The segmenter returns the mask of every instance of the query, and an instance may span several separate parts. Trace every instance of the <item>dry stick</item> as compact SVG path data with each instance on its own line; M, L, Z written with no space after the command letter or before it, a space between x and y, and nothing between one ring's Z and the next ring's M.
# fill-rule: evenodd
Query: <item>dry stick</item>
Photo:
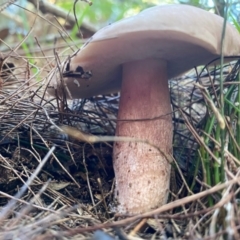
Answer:
M67 57L70 55L66 54L64 56L64 51L65 53L68 49L65 48L68 47L71 49L73 49L70 47L82 45L88 40L86 39L77 39L79 40L75 40L74 43L65 43L60 43L57 45L57 49L59 50L63 49L61 57ZM46 60L46 58L54 58L54 56L52 55L46 55L46 57L40 56L25 56L25 54L24 50L20 49L17 51L17 55L12 54L8 53L9 56L10 57L16 57L30 59L39 59ZM53 47L52 46L50 47L45 46L41 47L41 49L33 47L31 49L30 45L28 48L28 52L33 54L36 53L40 53L43 51L45 52L52 51ZM48 36L41 37L40 36L38 42L45 41ZM44 64L42 68L44 68L44 66L51 67L52 61L45 64ZM7 51L9 48L5 46L1 46L2 51ZM51 41L52 42L56 39L57 39L61 38L57 36L54 36L54 39L52 36ZM7 53L4 53L3 55L4 57Z
M79 30L79 34L81 35L81 38L83 38L83 36L81 32L80 27L78 23L78 20L76 12L76 5L78 1L79 0L75 0L73 6L73 10L74 14L75 22ZM92 2L87 0L83 0L89 4L90 7L92 4Z
M0 12L1 12L7 8L12 4L14 4L14 2L18 1L16 0L10 0L2 4L0 8Z
M111 117L107 118L94 116L86 116L90 119L97 120L99 120L97 119L102 120L122 122L127 122L144 121L151 121L155 120L160 119L165 116L172 114L173 112L177 112L179 110L175 110L171 112L172 113L167 114L154 117L150 118L136 119L130 119L118 120L115 118L109 118ZM66 115L75 117L79 117L79 115L77 114L71 113L60 111L56 111L52 110L53 113L58 114L60 113Z
M209 232L210 236L214 236L216 233L216 227L215 229L218 220L219 220L218 216L219 217L220 210L219 208L215 210L212 216L212 219L211 219ZM232 188L232 186L229 186L226 191L222 194L222 196L221 200L225 199L229 196L233 196L234 195L230 192ZM226 206L225 205L225 210L228 210Z
M0 42L4 43L7 47L8 46L9 49L11 49L10 53L6 56L5 60L7 60L10 56L12 53L13 52L17 54L16 52L22 45L27 39L31 34L33 30L33 27L35 26L32 26L22 41L15 46L13 50L6 42L1 39L0 38ZM23 58L23 60L29 64L37 69L39 68L33 64L29 63L28 61ZM32 76L35 77L38 73L39 71ZM36 19L35 17L33 24L35 24ZM19 7L21 7L20 5Z
M196 140L200 145L204 147L211 157L218 163L220 163L216 156L215 156L209 148L204 142L203 140L198 134L193 127L189 122L185 115L180 108L179 110L183 116L183 117L185 121L186 125L191 133L192 133Z
M194 194L189 187L183 175L182 171L179 166L176 160L173 158L174 163L175 161L175 166L176 166L182 180L184 184L188 191L188 193L192 194L192 195ZM204 204L202 203L200 199L196 200L198 201L200 205L204 208Z
M10 200L10 201L0 212L0 222L1 222L7 218L7 217L11 212L17 201L16 199L20 199L25 192L39 173L47 161L54 151L55 150L55 146L53 146L49 151L41 162L31 176L27 181L26 184L23 185L17 194L16 194L14 199ZM1 195L1 191L0 193Z
M49 20L38 13L30 10L30 9L25 8L19 5L15 4L17 6L25 11L29 11L28 12L33 14L37 17L45 21L56 28L58 31L64 34L66 34L66 32L62 30L63 29L57 26L57 25L53 23ZM37 1L39 0L35 0Z
M204 220L209 216L211 217L212 215L213 210L217 208L217 207L213 207L215 208L211 207L209 211L204 213L204 214L201 218L197 220L197 222L194 226L190 231L193 233L200 224ZM219 208L223 206L223 205L229 201L231 196L228 196L227 199L224 199L220 200L220 202L219 202L214 206L218 205L218 209ZM196 213L202 212L200 211ZM199 213L198 216L200 215ZM221 203L221 206L220 204Z
M210 100L209 94L206 89L206 88L201 86L200 84L196 83L194 85L201 90L203 96L206 101L209 105L209 106L212 110L217 119L218 122L221 129L225 129L225 122L223 116L222 116L217 108L213 102L211 98Z
M56 155L54 153L53 156L56 161L63 170L72 180L80 189L80 185L78 183L68 171L62 164L58 159ZM45 113L47 118L50 122L52 124L59 130L62 131L58 126L54 124L54 123L50 118L45 108L42 108L42 109ZM48 149L50 148L49 144L43 139L39 132L35 129L33 129L35 132L40 138L45 145Z
M176 230L174 231L173 232L174 239L177 239L177 234L175 233L181 234L181 230L179 225L178 227L178 224L173 220L175 219L170 219L171 224L172 222L173 228ZM164 232L164 229L163 230Z
M230 133L231 138L238 150L240 153L240 148L239 144L234 136L234 134L229 125L230 121L226 121L226 125L228 130L229 135Z
M88 143L107 142L113 142L117 141L126 142L138 142L147 144L159 151L168 161L170 164L172 161L172 156L167 154L158 147L153 144L147 140L139 139L131 137L127 137L109 136L98 136L86 134L74 128L67 126L61 126L61 130L70 136L78 140L83 141Z
M24 80L18 82L22 84L18 87L14 89L17 89L14 91L10 91L12 92L7 95L9 96L5 98L0 102L3 103L4 103L11 99L15 98L13 97L17 98L18 102L21 100L28 99L29 97L29 92L26 92L27 89L29 90L30 89L34 87L39 85L39 82L37 81L35 81L35 77L40 71L38 67L33 64L31 64L31 66L36 68L38 72L36 74L30 78L29 79L24 81ZM20 96L22 97L20 98L19 99L19 94L24 94ZM34 82L31 83L30 81L34 79ZM3 85L7 87L9 85L5 85L5 84ZM26 89L25 87L27 86L27 88ZM22 56L21 58L23 58ZM28 63L27 61L26 63Z
M107 219L110 219L110 217L108 213L108 209L107 205L106 200L105 201L106 196L104 196L103 188L102 186L102 182L100 177L98 177L97 180L98 185L100 190L101 196L101 201L102 201L105 208ZM96 203L94 207L96 208Z
M224 152L224 153L228 155L236 164L237 165L239 164L239 160L235 157L231 154L233 153L230 153L226 148ZM209 134L203 131L202 131L204 135L205 135L211 139L214 143L216 145L219 147L221 146L220 143Z
M134 228L129 234L128 236L135 236L137 233L138 232L140 231L143 226L144 228L144 226L146 223L148 219L149 218L145 218L141 220Z
M211 75L209 71L209 68L207 68L207 72L209 80L211 84L211 86L210 84L211 88L213 91L214 96L216 100L216 105L219 109L220 105L220 101L219 103L217 92L215 86L214 88L213 77L212 79ZM216 76L216 69L214 71L214 79ZM200 85L203 86L203 84ZM216 66L214 67L216 68ZM211 98L212 100L212 97Z
M70 149L69 144L69 143L65 141L65 144L67 148L69 154L71 158L71 159L76 167L77 167L77 164L73 156L72 150Z
M102 203L102 201L104 205L104 200L106 203L105 199L109 196L113 194L114 188L114 179L113 181L113 185L112 183L111 190L104 196L102 197L105 198L101 200L96 203L95 206L96 207ZM93 207L90 207L89 210L90 212L92 209ZM109 208L104 207L107 209ZM91 212L89 213L93 214Z
M44 193L45 196L54 201L56 198L60 198L58 200L58 204L65 206L71 206L75 204L74 200L71 201L71 200L62 194L55 190L51 189L51 187L49 187L48 190L49 193L45 192Z
M48 58L46 56L43 50L42 49L42 48L39 42L37 37L34 37L37 44L39 48L41 53L42 53L44 59L47 61L49 67L50 65L51 67L51 63L50 63Z
M37 150L34 148L34 142L33 135L33 131L36 132L38 131L36 130L35 129L32 125L34 124L31 123L29 124L25 124L29 127L29 131L30 135L29 133L30 137L29 135L30 140L30 144L31 148L38 157L37 159L36 157L37 161L41 162L39 161L41 161L41 157Z
M232 82L224 82L223 85L240 85L240 82L234 81L230 81ZM211 84L202 84L203 87L215 86L219 86L221 84L217 83L213 83L213 85Z
M18 177L19 180L20 178L20 182L21 181L24 186L26 183L23 179L22 176L22 174L20 175L17 170L15 170L12 166L7 160L8 159L3 158L3 160L7 165L12 172ZM32 195L35 195L33 191L30 187L29 185L28 188L28 189ZM26 175L28 178L30 177L26 174Z
M69 208L64 211L60 211L56 213L58 214L50 214L44 218L42 220L42 218L38 220L36 218L33 222L23 229L21 233L24 238L23 237L19 239L36 239L36 236L40 236L43 232L44 231L53 225L55 225L55 221L58 221L59 219L63 219L69 212L73 210L73 208ZM52 239L51 237L50 239Z
M54 207L58 202L60 198L61 197L57 197L52 201L54 202L52 202L46 207L46 211L39 211L39 213L37 213L34 217L35 219L44 218L42 217L46 216L48 209L49 211L50 209L53 214L55 210L53 210L51 209L55 209ZM55 213L57 214L58 208Z
M72 43L73 42L75 41L71 38L71 37L67 31L62 25L56 17L54 17L55 20L62 29L62 30L65 34L65 36L61 34L63 33L59 32L60 38L60 39L64 41L73 52L75 52L75 51L72 47L72 46L68 44L67 39L70 39ZM58 38L54 38L54 47L55 45L56 47L57 39ZM76 44L73 45L78 49L78 46L77 48ZM55 47L54 48L55 51ZM69 55L68 56L69 58Z
M120 227L130 223L137 220L144 218L149 218L153 216L170 210L181 206L196 200L202 197L212 194L229 186L233 184L237 184L240 179L240 177L238 177L225 183L215 186L208 190L198 193L194 195L183 198L170 203L164 205L156 209L143 214L127 218L127 219L117 221L112 223L100 224L96 226L92 226L85 228L81 228L75 229L67 232L63 232L62 231L61 236L72 236L76 234L86 232L93 231L98 229L114 227ZM215 206L218 207L218 204Z
M10 228L15 226L24 218L22 217L27 215L27 213L28 213L32 210L34 202L39 202L39 199L42 194L47 188L50 182L50 180L48 180L41 188L35 196L34 194L34 196L30 201L28 205L20 211L16 218L13 218L11 222L10 220L10 225L8 227Z
M87 144L84 144L84 146L82 150L83 158L83 164L86 172L85 175L86 173L86 178L89 191L91 199L93 206L96 216L98 216L96 206L95 208L95 203L91 188L91 185L90 184L88 171L86 163L85 152L85 145Z
M54 4L49 3L49 2L41 0L41 5L39 5L39 8L41 11L49 13L57 17L64 18L62 19L67 19L71 24L75 24L75 19L74 15L57 6ZM96 32L96 28L95 30L92 26L87 25L86 23L82 23L82 26L80 26L93 34ZM38 1L36 0L27 0L30 2L36 7L37 7Z

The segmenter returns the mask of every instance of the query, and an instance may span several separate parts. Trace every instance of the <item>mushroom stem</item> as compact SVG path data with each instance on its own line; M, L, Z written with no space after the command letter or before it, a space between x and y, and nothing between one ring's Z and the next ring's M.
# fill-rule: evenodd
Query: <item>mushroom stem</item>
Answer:
M122 136L133 137L139 139L146 140L158 148L167 155L171 153L172 149L172 123L170 97L169 94L167 72L167 65L166 61L155 59L146 59L123 64L123 74L120 104L118 115L118 120L133 120L131 121L118 121L117 125L116 136ZM168 159L156 148L148 144L140 142L117 142L114 146L114 151L113 155L116 184L115 196L118 203L118 212L125 213L140 213L157 207L162 205L166 202L168 194L170 174L170 164Z

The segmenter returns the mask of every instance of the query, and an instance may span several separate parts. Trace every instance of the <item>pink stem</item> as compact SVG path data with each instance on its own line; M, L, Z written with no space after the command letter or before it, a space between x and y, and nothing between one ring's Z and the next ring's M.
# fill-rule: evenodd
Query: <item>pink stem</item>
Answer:
M172 122L171 109L166 68L166 62L158 59L148 59L123 64L123 77L121 93L120 106L118 116L118 120L135 120L133 121L118 121L116 135L121 136L133 137L138 139L147 140L167 155L172 152ZM118 212L125 213L140 213L157 207L164 204L167 199L169 186L170 172L170 167L169 160L154 147L148 144L140 142L117 142L114 146L114 166L116 181L116 187L115 196L118 203Z

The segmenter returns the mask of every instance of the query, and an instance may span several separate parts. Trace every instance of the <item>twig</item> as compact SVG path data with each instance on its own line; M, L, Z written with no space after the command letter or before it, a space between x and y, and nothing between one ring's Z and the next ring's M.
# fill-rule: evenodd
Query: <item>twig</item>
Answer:
M25 192L27 190L28 186L30 186L33 181L39 173L52 154L54 152L55 148L55 146L53 146L49 151L41 162L33 173L27 181L25 185L22 186L20 190L15 196L15 197L16 198L11 200L0 212L0 222L2 222L10 213L17 201L15 199L17 199L21 198L21 197Z

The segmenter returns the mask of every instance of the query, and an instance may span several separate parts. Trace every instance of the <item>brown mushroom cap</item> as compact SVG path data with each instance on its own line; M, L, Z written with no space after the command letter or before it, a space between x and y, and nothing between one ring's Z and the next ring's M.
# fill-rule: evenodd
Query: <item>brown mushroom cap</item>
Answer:
M71 94L71 98L84 98L96 95L119 91L121 86L121 64L137 60L151 58L162 59L167 61L167 68L168 78L174 77L188 70L193 67L207 63L220 55L221 38L223 22L223 18L195 7L184 5L167 5L161 6L153 7L142 12L135 16L119 21L104 28L99 31L78 51L62 65L62 71L65 72L64 82ZM229 24L227 24L223 52L224 56L240 55L240 37L238 32ZM51 82L49 92L54 94L60 83L57 67L49 77L54 78Z

